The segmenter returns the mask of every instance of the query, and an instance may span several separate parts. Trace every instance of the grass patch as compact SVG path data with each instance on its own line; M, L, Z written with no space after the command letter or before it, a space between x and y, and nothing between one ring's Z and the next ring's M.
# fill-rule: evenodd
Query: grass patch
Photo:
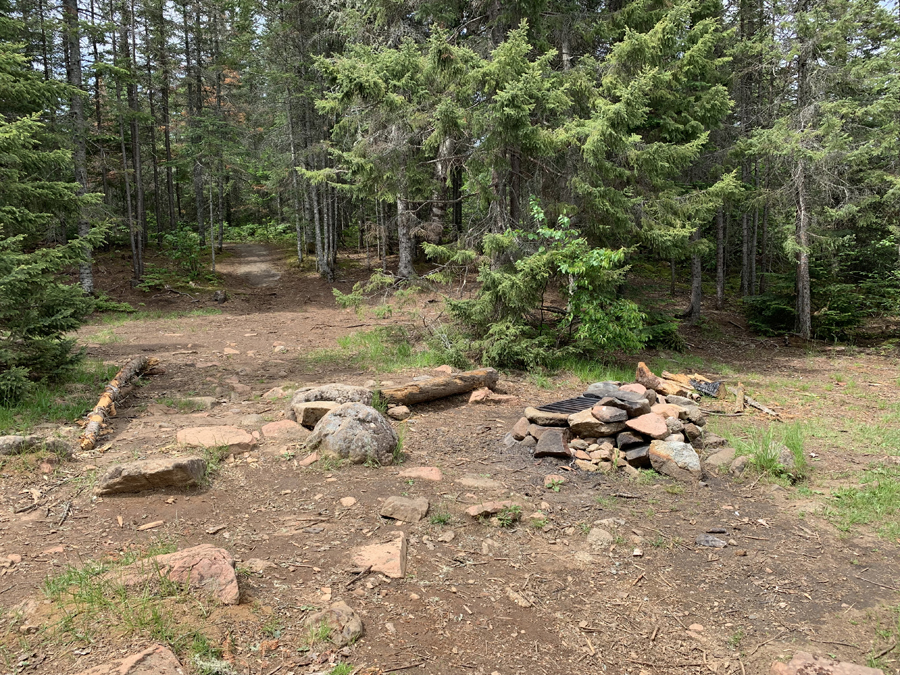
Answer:
M573 357L560 360L553 364L554 369L562 373L567 373L578 379L581 383L588 384L604 381L614 381L631 382L634 378L634 369L616 364L604 364L592 359Z
M432 512L429 518L429 522L433 525L439 525L443 526L448 525L451 521L452 518L449 512L443 511L436 511Z
M101 325L116 326L135 321L156 320L163 320L194 317L219 315L223 313L222 309L210 307L181 311L142 310L125 313L118 312L94 314L90 325Z
M432 368L445 364L446 358L442 351L433 350L405 326L381 327L372 331L353 333L338 339L339 349L317 350L301 357L301 364L307 368L330 366L337 366L365 368L380 373L394 372L409 368Z
M210 612L193 595L186 593L180 585L161 578L149 578L147 582L128 589L107 572L147 557L174 550L173 544L162 542L147 549L131 552L114 561L91 561L80 567L68 567L61 574L45 579L41 590L52 603L49 616L43 623L41 638L65 644L90 644L96 639L114 637L150 640L164 644L193 663L199 672L226 672L202 669L195 661L218 662L221 653L198 627L191 625L189 614L198 610L201 616L192 617L197 624L202 624Z
M750 431L747 436L730 438L738 456L745 455L749 456L749 465L756 472L778 478L788 478L792 482L796 482L808 476L810 467L804 449L806 434L805 425L798 423L776 425L772 424L764 428Z
M37 425L43 423L61 423L74 421L93 407L107 384L119 369L115 366L108 366L99 361L85 360L76 366L58 381L38 383L31 392L16 404L9 406L0 406L0 435L29 432Z
M835 490L822 513L842 532L850 532L860 525L872 525L880 536L895 540L900 538L900 467L879 466L864 471L859 486L839 488Z

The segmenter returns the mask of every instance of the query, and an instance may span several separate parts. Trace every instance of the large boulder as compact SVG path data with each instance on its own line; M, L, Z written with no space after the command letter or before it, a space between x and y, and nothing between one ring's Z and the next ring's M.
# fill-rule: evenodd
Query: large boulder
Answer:
M206 472L207 461L199 457L169 457L137 461L110 467L93 491L99 496L123 493L133 493L162 488L182 488L195 486L200 484Z
M365 387L334 383L313 387L305 387L298 390L294 395L289 406L287 413L288 418L297 421L294 416L294 406L303 403L321 401L331 401L341 404L353 402L371 406L373 401L373 393Z
M699 456L691 445L683 442L654 440L650 445L649 452L651 464L657 472L679 479L702 478L702 468Z
M363 463L369 460L381 465L390 465L393 460L393 454L399 439L389 422L376 409L358 402L343 403L321 419L306 442L306 448L317 451L322 456L331 456L349 460L353 463Z

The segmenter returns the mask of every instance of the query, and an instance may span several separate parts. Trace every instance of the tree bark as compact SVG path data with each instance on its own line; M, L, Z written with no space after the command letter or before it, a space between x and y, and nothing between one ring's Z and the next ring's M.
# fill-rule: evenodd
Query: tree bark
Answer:
M410 232L411 222L415 215L408 211L406 202L399 194L396 201L397 207L397 221L398 243L399 259L397 276L401 278L406 279L413 277L416 274L413 266L413 241Z
M76 0L63 0L63 10L66 26L65 37L67 57L67 83L76 90L71 97L70 104L73 123L74 147L73 155L75 180L78 185L76 193L79 197L87 193L86 125L84 111L84 100L82 96L83 84L78 5ZM94 289L90 245L83 243L83 259L79 266L79 278L82 289L86 294L92 294ZM90 224L86 216L84 207L80 206L78 212L77 229L79 237L86 237L90 232Z
M805 163L801 160L794 167L794 179L796 187L797 206L796 225L796 244L798 248L797 259L797 301L796 305L797 321L797 331L803 339L811 339L812 334L811 323L811 295L809 269L809 240L810 218L807 188L808 190Z
M691 240L693 243L691 255L691 299L689 313L689 321L691 325L697 324L701 316L702 302L702 262L698 247L700 239L700 228L698 227L691 236Z
M717 211L716 220L717 233L716 242L716 306L717 310L722 310L724 306L725 274L725 229L723 207L719 207Z

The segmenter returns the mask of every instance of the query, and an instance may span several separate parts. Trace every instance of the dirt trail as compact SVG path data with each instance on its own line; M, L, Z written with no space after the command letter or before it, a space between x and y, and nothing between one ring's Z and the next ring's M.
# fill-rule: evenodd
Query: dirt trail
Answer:
M277 269L275 261L278 257L278 252L263 244L243 243L228 243L225 247L226 251L233 253L236 257L235 264L235 273L241 277L248 286L257 288L271 286L281 279L282 273Z

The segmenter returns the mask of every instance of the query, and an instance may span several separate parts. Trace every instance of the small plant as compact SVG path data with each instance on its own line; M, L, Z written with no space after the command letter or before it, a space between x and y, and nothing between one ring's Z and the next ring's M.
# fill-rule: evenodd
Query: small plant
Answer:
M772 425L748 438L735 440L735 445L738 455L749 455L749 464L757 473L764 474L777 478L786 478L793 482L800 481L809 474L809 463L804 451L805 429L797 423L780 426L778 435Z
M329 671L328 675L351 675L355 669L352 665L348 663L343 662L338 664L330 671Z
M237 672L232 664L223 659L214 657L206 657L196 654L191 657L191 663L198 675L237 675Z
M387 398L386 400L380 390L373 391L372 407L379 411L382 415L386 414L388 406Z
M331 641L332 628L324 621L319 622L319 623L309 627L306 635L305 644L310 647L319 644L327 643Z
M537 518L532 518L530 522L530 526L536 529L543 529L548 523L548 519L545 517L535 517Z
M680 495L684 493L684 489L683 486L676 484L671 484L665 486L664 490L669 494L676 495Z
M502 527L510 527L520 519L522 511L521 506L514 504L509 506L505 506L497 515L498 521Z
M744 637L744 632L741 628L732 634L728 639L728 643L733 649L737 649L740 645Z
M403 461L403 449L406 435L408 430L407 423L403 422L398 426L397 433L398 440L393 452L393 465L401 465Z
M667 542L666 538L662 535L658 535L650 541L651 546L655 548L661 548L666 546Z
M439 525L443 526L449 524L451 521L451 516L449 513L442 511L432 513L429 518L429 522L434 525Z
M545 484L545 488L558 493L565 481L557 478L558 479L552 479Z
M260 629L263 634L273 639L279 639L285 629L281 621L278 617L273 615L269 617Z

